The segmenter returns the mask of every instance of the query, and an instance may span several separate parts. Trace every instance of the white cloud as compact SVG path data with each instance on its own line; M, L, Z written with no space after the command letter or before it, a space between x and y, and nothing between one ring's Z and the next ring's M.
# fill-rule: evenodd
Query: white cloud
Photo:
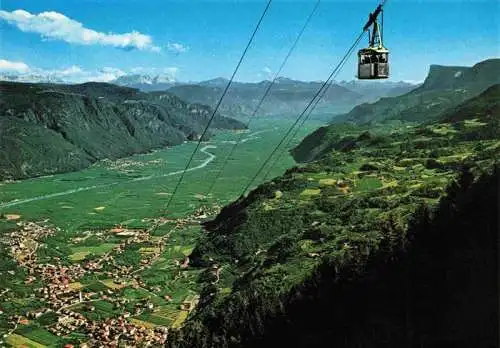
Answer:
M134 74L139 74L158 75L162 75L160 74L168 75L173 77L178 73L179 69L176 67L166 67L162 68L152 67L147 67L137 66L139 67L134 67L130 69L130 72Z
M122 76L130 74L138 74L149 75L153 77L158 76L158 83L163 82L174 81L179 69L176 67L165 67L161 68L153 67L134 67L125 71L121 69L112 67L104 67L100 69L95 69L87 70L77 65L68 66L55 69L44 69L36 67L30 67L23 62L14 62L3 59L0 59L0 79L11 79L24 82L45 82L50 81L70 83L82 83L91 81L96 82L110 82Z
M60 13L51 11L37 14L32 14L24 10L16 10L11 12L0 10L0 18L15 26L25 32L31 32L40 34L44 39L61 40L69 43L87 45L99 45L110 46L130 50L134 49L145 50L156 52L161 51L160 47L153 45L152 38L148 35L135 31L122 34L108 33L99 32L91 29L85 28L83 24L68 17Z
M57 74L64 76L69 76L76 75L84 73L82 69L78 66L71 66L71 67L60 70L57 71Z
M26 73L30 71L30 67L23 62L17 62L0 59L0 72Z
M4 59L0 59L0 73L5 73L4 78L8 78L5 76L16 76L18 77L17 81L31 82L44 81L62 81L70 83L81 83L90 81L99 82L109 82L121 76L126 75L126 72L116 68L109 67L105 67L99 70L87 70L75 65L68 67L57 69L43 69L35 67L30 67L22 62L12 62Z
M178 73L179 69L176 67L166 67L168 68L163 68L163 73L166 74L173 76L174 76Z
M138 74L143 73L145 68L143 67L134 67L130 69L131 73Z
M186 52L189 48L179 43L168 43L167 47L169 51L171 51L175 53L182 53Z
M118 78L118 77L126 75L126 73L120 69L108 67L105 67L96 73L86 76L86 81L105 82L109 82Z
M50 70L39 70L42 74L44 73L49 75L54 76L68 82L77 83L81 83L90 81L99 82L109 82L117 78L126 74L125 72L117 68L105 67L99 70L85 70L78 66L71 66L71 67L62 69Z
M411 84L421 84L425 81L421 80L412 80L404 79L400 81L403 82Z
M104 73L108 73L120 76L127 75L125 74L127 73L120 69L111 67L105 67L100 70Z
M262 70L262 71L264 75L267 79L272 80L273 78L273 71L268 67L264 67Z

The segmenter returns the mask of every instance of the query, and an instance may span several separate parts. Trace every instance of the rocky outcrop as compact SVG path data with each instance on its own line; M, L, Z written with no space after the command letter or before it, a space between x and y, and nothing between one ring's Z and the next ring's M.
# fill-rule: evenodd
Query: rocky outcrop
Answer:
M349 112L334 119L336 123L345 121L360 124L365 124L390 120L395 120L417 122L436 120L444 110L458 105L466 100L475 96L495 84L500 83L500 59L490 59L469 67L451 67L431 65L428 76L421 86L401 96L384 98L374 103L365 103L355 107Z

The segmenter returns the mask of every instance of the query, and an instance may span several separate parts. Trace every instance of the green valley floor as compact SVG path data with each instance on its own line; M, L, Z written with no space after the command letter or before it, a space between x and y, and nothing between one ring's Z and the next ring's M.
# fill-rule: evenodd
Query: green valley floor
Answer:
M175 147L113 161L102 161L82 171L24 180L0 183L0 255L2 267L0 271L0 329L4 343L16 347L24 345L31 347L58 347L68 343L78 345L93 340L111 343L116 339L158 344L164 341L166 328L180 327L198 302L200 288L197 279L202 270L191 267L188 257L200 236L200 222L217 213L221 206L237 198L244 186L264 160L269 148L275 145L291 123L274 119L259 119L254 122L251 130L243 132L221 132L200 147L168 211L164 207L196 143L186 143ZM234 143L241 141L210 195L207 190ZM295 163L289 155L282 158L270 175L278 175ZM318 127L318 123L310 122L296 140ZM253 185L265 180L261 175Z

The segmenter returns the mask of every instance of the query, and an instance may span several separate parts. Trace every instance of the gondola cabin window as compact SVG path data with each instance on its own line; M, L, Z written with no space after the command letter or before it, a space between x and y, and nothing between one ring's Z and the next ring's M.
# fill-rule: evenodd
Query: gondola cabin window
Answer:
M363 49L358 52L359 59L358 68L358 79L383 79L389 77L389 73L388 52L385 50Z

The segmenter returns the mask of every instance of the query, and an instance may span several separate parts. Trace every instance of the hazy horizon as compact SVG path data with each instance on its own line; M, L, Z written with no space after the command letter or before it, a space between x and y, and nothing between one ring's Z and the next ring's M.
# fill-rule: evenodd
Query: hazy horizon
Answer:
M265 5L265 1L196 1L184 2L176 1L139 3L135 1L48 1L40 2L3 0L0 15L0 29L2 33L0 64L0 73L35 74L55 76L71 82L99 81L107 82L124 75L135 74L167 75L178 81L204 81L219 77L229 77ZM498 56L498 27L499 5L498 1L426 1L422 2L391 0L386 4L384 42L391 52L391 79L395 81L424 81L430 64L469 66L486 59ZM281 75L295 80L308 81L325 80L331 69L340 59L365 22L368 14L378 3L374 1L343 2L339 1L322 1ZM235 79L242 82L255 82L270 79L278 68L315 2L311 1L277 1L273 2ZM355 79L356 58L353 54L338 77L338 81ZM367 36L357 48L366 45Z

